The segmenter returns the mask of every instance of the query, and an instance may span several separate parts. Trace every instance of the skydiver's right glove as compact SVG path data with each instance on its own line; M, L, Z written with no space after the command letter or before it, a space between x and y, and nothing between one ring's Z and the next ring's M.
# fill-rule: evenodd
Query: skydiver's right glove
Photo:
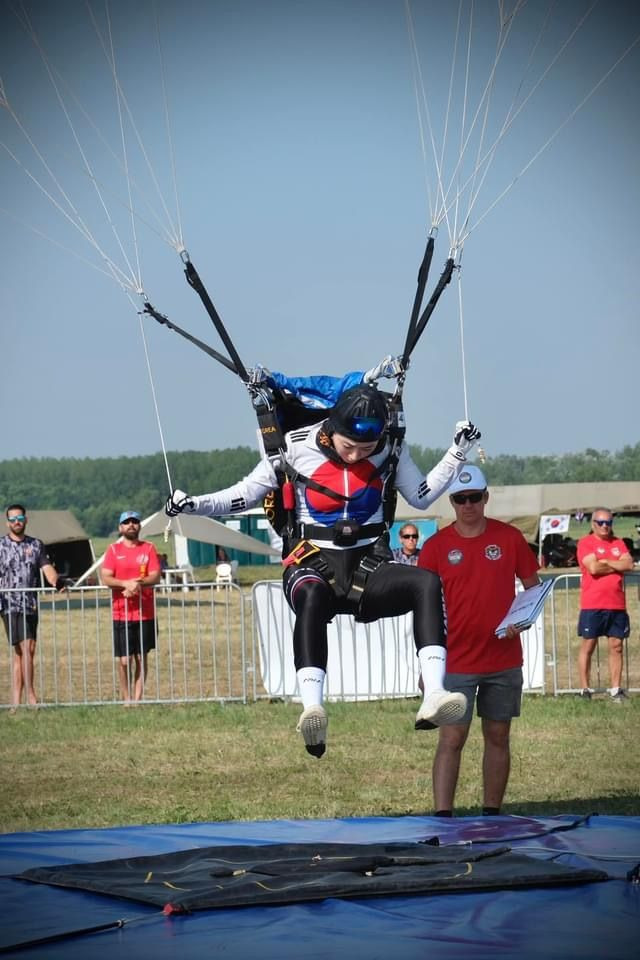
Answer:
M167 499L165 506L165 512L169 517L173 517L182 513L186 509L193 512L195 506L195 502L190 496L180 489L175 489Z
M399 358L388 355L378 364L366 372L363 377L363 383L369 384L374 382L381 378L390 378L397 377L402 371L401 362Z
M461 461L466 461L467 455L471 450L476 442L481 436L481 432L474 424L467 420L456 422L453 444L450 450L457 459Z

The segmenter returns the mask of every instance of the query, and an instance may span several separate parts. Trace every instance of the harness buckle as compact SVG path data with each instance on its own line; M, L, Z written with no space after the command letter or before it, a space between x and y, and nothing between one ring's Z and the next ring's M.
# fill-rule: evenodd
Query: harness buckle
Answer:
M287 567L294 565L300 565L302 561L315 554L320 552L320 548L313 544L307 540L301 540L283 560L283 566Z

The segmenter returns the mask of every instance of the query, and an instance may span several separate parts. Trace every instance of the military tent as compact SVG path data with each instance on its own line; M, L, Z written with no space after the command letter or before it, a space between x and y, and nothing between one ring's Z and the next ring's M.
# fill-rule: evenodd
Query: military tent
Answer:
M94 561L94 553L91 541L72 512L68 510L36 510L27 512L28 521L27 534L42 540L46 547L50 558L60 575L76 578Z
M563 513L574 513L580 509L589 514L598 506L606 507L618 514L640 514L640 481L620 482L566 483L518 485L489 485L490 498L487 509L488 516L515 524L531 542L536 541L540 516L544 514ZM446 493L424 511L418 511L407 503L402 497L398 498L396 519L436 518L441 526L452 521L455 515Z

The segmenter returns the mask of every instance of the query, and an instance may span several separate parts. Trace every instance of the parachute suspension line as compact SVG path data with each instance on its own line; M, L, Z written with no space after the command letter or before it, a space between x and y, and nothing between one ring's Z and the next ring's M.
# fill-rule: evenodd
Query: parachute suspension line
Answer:
M97 242L69 199L53 173L11 107L8 107L11 115L67 202L77 218L76 220L29 170L7 146L2 141L0 144L27 176L55 207L96 251L104 262L108 271L107 275L115 278L120 286L137 292L133 278L128 277L110 258Z
M539 35L533 46L521 81L515 94L499 133L493 143L482 157L478 156L475 169L464 185L465 190L480 168L484 167L484 171L479 184L475 190L471 188L471 196L465 226L467 226L482 186L490 168L498 146L518 116L543 82L589 16L599 0L592 0L591 4L581 17L567 38L561 45L525 97L515 110L515 105L536 48L539 44L546 29L550 14L549 10L541 28Z
M471 52L471 41L473 30L473 4L469 16L469 26L467 34L467 47L465 65L464 89L460 127L459 155L461 154L464 142L464 133L466 125L466 120L470 74ZM459 199L460 193L458 182L458 189L456 193L453 237L449 238L451 243L458 232ZM460 0L459 17L462 9L462 0Z
M405 9L410 42L414 87L423 155L423 162L426 176L427 163L422 124L422 109L424 109L438 185L437 196L441 197L443 192L441 171L438 160L438 154L425 87L415 35L415 31L411 11L410 0L405 0ZM429 183L427 177L427 189L429 200L432 229L436 227L443 218L436 213L441 203L439 199L434 200L431 194Z
M138 289L142 291L142 284L139 251L135 219L133 212L133 206L127 149L122 113L122 107L120 95L120 85L117 79L115 54L108 1L105 5L105 13L107 21L110 55L110 61L112 65L115 85L115 92L122 149L122 157L129 204L133 245L136 259L136 275L138 283Z
M451 176L444 196L443 205L447 211L452 204L457 202L458 195L466 190L469 184L475 176L475 171L467 179L461 191L457 191L456 196L450 204L448 199L453 187L454 182L458 181L464 158L481 114L484 109L485 121L487 116L487 101L492 90L498 65L516 15L527 0L518 0L505 29L503 19L501 19L497 48L493 63L487 81L480 97L470 124L459 152L458 159ZM470 19L469 31L472 27L472 19ZM455 246L455 237L451 244Z
M107 221L112 231L125 263L130 273L132 284L137 290L140 286L122 244L116 227L111 217L90 165L89 161L81 144L65 102L55 78L47 57L22 1L20 5L23 19L23 23L39 53L61 109L78 150L85 168L93 184ZM69 205L89 237L90 232L67 195L38 151L38 155L58 188Z
M178 191L175 158L175 153L170 120L169 105L166 83L165 66L161 41L160 28L157 4L154 4L155 10L156 35L158 47L160 66L165 120L172 175L177 225L177 238L178 244L177 249L180 254L184 249L181 215Z
M434 217L434 200L431 193L431 187L429 178L427 174L427 152L422 114L420 107L420 87L423 86L420 71L420 66L417 56L417 50L413 22L410 7L410 0L405 0L405 8L411 55L411 61L413 84L419 135L423 162L423 173L425 184L425 189L428 201L430 221L433 225Z
M113 74L114 80L118 88L120 98L130 123L139 148L148 170L167 221L169 225L167 232L167 243L180 253L181 245L154 168L139 131L126 96L118 80L114 64L110 58L104 39L89 0L86 0L89 13L97 36L108 64Z
M458 307L460 331L460 344L464 410L465 419L470 420L468 394L468 388L466 364L465 333L463 304L462 289L462 271L461 267L462 255L462 251L457 264L458 272L457 278L458 282ZM477 457L480 463L484 464L487 458L486 453L483 447L477 446Z
M463 243L467 238L506 195L542 154L554 141L575 116L591 98L626 57L640 42L640 33L632 41L619 56L615 62L606 72L541 146L520 171L465 233L459 242Z
M159 410L150 359L147 341L145 333L142 313L144 312L136 309L139 316L139 322L151 392L160 439L162 452L168 483L169 490L173 490L173 487L167 454L165 440Z
M113 273L104 269L92 261L83 256L76 251L54 239L43 231L18 217L6 208L0 207L0 212L20 224L25 228L79 260L97 272L110 279L114 279ZM123 286L121 279L115 278L119 285Z
M538 47L547 28L553 5L553 1L548 8L538 36L532 47L520 81L518 85L497 138L485 157L481 159L479 146L476 159L476 167L472 174L473 182L470 191L470 198L464 223L458 233L457 226L455 234L457 237L466 231L470 220L472 211L492 164L498 143L517 115L514 111L520 96L524 82L532 63L534 54ZM506 22L503 3L500 2L500 18L501 28ZM479 184L475 187L475 176L484 164L484 168ZM532 89L524 102L518 109L518 114L532 94ZM535 90L543 78L540 78L533 89ZM459 185L456 201L461 192Z

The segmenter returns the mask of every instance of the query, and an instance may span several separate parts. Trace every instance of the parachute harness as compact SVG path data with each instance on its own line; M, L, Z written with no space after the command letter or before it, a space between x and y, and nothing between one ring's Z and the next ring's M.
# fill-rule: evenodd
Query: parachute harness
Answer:
M451 280L455 264L453 257L449 256L438 282L421 314L421 309L435 245L435 230L431 230L418 273L418 281L395 389L392 395L387 395L388 418L385 432L390 448L388 455L369 480L367 486L352 496L342 495L300 474L286 461L286 429L282 423L285 400L283 392L270 386L265 377L253 377L244 365L197 271L184 248L180 252L187 281L199 296L227 351L226 356L184 330L158 311L145 299L143 312L189 341L241 378L247 388L258 422L259 433L265 456L272 466L278 481L278 489L265 497L264 508L270 523L289 545L302 534L317 539L330 539L325 528L298 525L296 514L295 483L301 483L338 501L349 502L362 496L375 478L384 475L382 495L383 524L370 524L360 528L359 534L378 538L360 562L354 574L350 597L359 598L370 573L389 558L388 533L394 520L397 499L395 476L406 428L402 400L402 395L411 355L429 320L442 293ZM327 411L308 410L305 420L299 426L308 426L327 416ZM310 562L328 567L317 553Z

